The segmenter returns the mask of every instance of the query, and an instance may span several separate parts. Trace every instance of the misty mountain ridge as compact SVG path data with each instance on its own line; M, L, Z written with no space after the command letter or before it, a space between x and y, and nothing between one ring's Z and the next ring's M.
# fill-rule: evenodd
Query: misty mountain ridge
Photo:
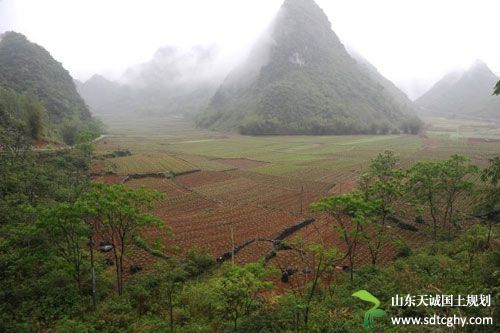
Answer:
M78 91L94 114L101 115L108 113L112 113L119 112L123 113L130 108L133 101L132 94L132 89L124 85L109 80L103 76L95 73L91 78L84 82L76 81L76 86Z
M158 86L168 87L183 84L195 83L206 80L210 80L217 76L222 75L214 73L214 62L218 55L218 48L214 45L202 46L204 45L197 45L188 50L184 50L171 46L166 46L158 49L151 60L145 63L134 66L126 70L123 76L124 82L132 85L145 87Z
M223 78L219 65L215 61L218 51L214 45L207 46L196 46L188 50L183 50L170 46L163 47L157 50L152 59L145 63L133 66L126 70L119 82L111 81L100 75L95 75L85 82L78 85L78 89L95 114L117 114L132 113L156 115L162 115L176 113L193 112L206 107Z
M333 30L325 12L312 0L285 0L268 33L255 46L246 62L229 74L212 99L209 110L198 117L198 125L214 129L232 131L238 130L245 134L332 134L385 133L393 131L417 132L421 122L413 115L411 102L401 91L366 62L362 64L351 57Z
M446 75L439 81L425 94L415 101L420 114L425 115L454 116L461 116L486 119L495 118L500 118L500 97L492 96L493 88L499 79L483 61L477 60L468 70L460 72L453 72Z

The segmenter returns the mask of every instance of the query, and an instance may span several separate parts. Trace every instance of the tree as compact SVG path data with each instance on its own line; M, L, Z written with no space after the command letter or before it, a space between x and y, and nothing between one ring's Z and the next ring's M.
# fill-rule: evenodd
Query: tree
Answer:
M380 127L380 134L385 135L386 135L390 132L391 128L390 124L386 122L384 122Z
M73 146L76 142L77 136L79 131L79 127L77 122L75 121L67 121L61 126L60 130L60 134L62 138L64 143L70 146Z
M0 87L0 131L16 131L18 135L22 136L28 141L40 139L43 134L44 124L44 120L46 116L46 112L44 106L34 97L30 95L24 95L18 94L11 90Z
M97 135L96 133L89 130L82 130L77 134L76 141L76 148L80 150L84 155L86 158L90 159L95 150L94 138L95 140Z
M446 228L449 224L458 227L455 215L456 211L455 205L460 196L470 194L474 184L469 177L478 173L479 169L475 166L469 164L470 160L460 155L453 155L451 158L443 162L441 178L441 183L443 184L443 188L445 203L445 208L443 222L443 227Z
M26 155L26 152L29 148L31 143L26 124L25 117L26 112L24 102L23 96L16 93L10 90L0 87L0 150L4 154L6 154L12 165L20 158Z
M152 265L145 274L136 275L130 283L126 294L132 301L134 307L140 315L155 315L159 318L163 318L166 311L168 319L163 322L168 322L168 325L164 325L162 331L167 331L174 332L175 328L174 315L174 309L180 303L179 295L183 292L185 283L188 281L188 274L183 268L183 262L176 259L170 259L166 260L162 260Z
M46 115L45 109L41 103L31 96L25 96L24 101L24 106L26 114L26 121L27 129L29 137L33 140L37 140L41 139L43 133L44 127L44 118Z
M371 209L371 215L366 215L366 227L363 225L363 235L368 246L373 266L377 263L383 242L388 236L386 225L389 218L395 214L396 207L403 195L404 190L403 181L405 173L396 167L399 159L392 151L387 151L372 160L369 171L360 178L359 185L365 201L370 203Z
M293 303L288 304L293 317L294 331L299 331L300 327L305 331L309 331L309 324L311 315L313 312L314 301L320 290L321 284L325 285L329 285L336 271L335 267L346 257L334 247L328 248L320 230L313 224L312 226L315 230L319 238L319 243L306 244L299 236L290 243L282 244L288 251L292 251L297 254L297 259L300 263L300 267L304 267L302 271L287 266L283 267L278 259L277 263L282 273L282 281L290 285L290 289L293 294L287 299ZM290 260L285 260L286 264L290 264ZM289 278L293 275L293 279Z
M182 290L182 288L188 277L187 272L180 267L179 264L172 261L164 265L160 265L156 267L157 276L159 277L159 296L163 303L168 308L170 332L174 333L174 320L173 316L174 304L174 299Z
M49 242L56 248L58 253L72 268L72 274L77 284L78 290L82 292L82 269L84 258L84 246L89 231L88 226L81 218L82 213L76 205L61 203L46 209L42 213L39 222L39 228L44 230L48 237Z
M140 231L147 226L155 226L159 228L164 228L163 222L158 218L144 212L153 208L153 202L161 198L161 193L154 191L149 191L143 188L139 189L130 189L122 184L112 185L108 185L101 183L93 183L90 191L83 195L81 203L87 207L93 218L96 223L94 225L111 245L115 261L117 286L119 295L123 294L123 284L124 260L128 246L133 243L133 241Z
M326 271L334 269L336 262L340 260L337 249L335 248L325 249L323 245L315 244L311 244L308 249L312 257L312 267L314 268L312 281L310 284L309 289L304 298L303 315L305 332L308 332L309 318L312 301L320 285L321 278Z
M420 208L426 206L431 217L432 221L434 239L436 239L437 235L439 220L439 212L442 189L441 179L442 167L441 163L433 161L420 161L413 166L410 170L409 175L408 187L409 193L413 198L413 202Z
M459 199L464 196L471 193L474 184L470 178L478 172L478 167L469 164L469 160L463 156L457 155L453 155L450 159L443 161L429 161L419 162L410 169L408 185L409 193L413 196L414 202L417 206L423 207L427 206L428 210L433 222L433 233L435 240L437 236L438 227L445 229L449 226L459 227L456 214L456 204Z
M494 92L494 95L500 95L500 80L496 85Z
M238 332L238 321L242 316L249 315L258 307L259 303L257 298L259 293L273 285L265 280L268 274L264 267L261 263L252 263L241 267L230 265L224 267L223 275L214 281L214 287L215 293L219 302L216 305L217 311L223 319L230 320L233 327L232 332Z
M489 167L484 170L481 177L484 182L488 182L493 186L498 186L500 183L500 157L495 157L488 162L490 163Z
M334 196L324 198L318 203L311 204L312 211L325 212L332 216L336 222L336 226L341 238L345 244L347 249L346 254L349 264L351 282L353 279L353 274L355 261L356 251L363 233L363 226L366 222L366 216L371 216L374 210L374 206L363 198L362 194L358 192Z
M489 167L482 171L481 180L486 183L486 187L482 192L482 200L476 209L480 212L475 215L488 223L488 232L487 243L490 245L492 230L494 223L499 223L500 213L500 157L496 157L492 159L491 158Z
M468 256L468 267L469 273L472 273L473 265L475 259L478 253L482 252L488 248L487 232L483 226L476 224L465 234L463 244Z
M62 317L71 316L86 306L85 279L87 253L85 249L86 225L82 225L78 211L74 206L73 200L78 198L80 189L76 189L74 179L79 179L79 183L85 183L86 179L81 171L82 164L79 156L72 151L63 151L55 153L33 153L28 145L27 150L22 150L18 158L12 159L8 150L0 159L0 261L0 304L0 331L34 331L50 327Z

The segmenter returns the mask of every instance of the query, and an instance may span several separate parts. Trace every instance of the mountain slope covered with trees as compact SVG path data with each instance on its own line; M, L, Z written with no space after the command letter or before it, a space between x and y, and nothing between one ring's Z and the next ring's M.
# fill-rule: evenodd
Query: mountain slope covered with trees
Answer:
M389 89L379 82L366 68L362 68L348 53L332 29L327 17L321 8L312 0L286 0L276 17L269 32L269 36L265 36L256 44L247 61L228 76L213 98L209 110L198 117L198 124L203 127L227 130L238 130L242 133L251 134L342 134L365 133L386 133L390 131L419 132L420 122L412 113L410 105L402 105Z
M28 93L37 97L47 109L50 120L59 123L68 118L75 116L83 120L89 120L91 115L83 100L79 95L69 72L42 47L29 41L24 35L14 32L7 32L1 36L0 43L0 86L8 87L19 93Z
M92 128L93 132L99 130L85 103L78 93L74 82L69 72L42 47L29 41L24 35L14 32L6 32L0 36L0 105L3 105L1 112L3 113L2 130L13 129L12 121L19 122L28 127L31 139L39 139L43 137L55 140L63 139L66 143L74 144L78 130ZM14 99L18 101L13 104Z

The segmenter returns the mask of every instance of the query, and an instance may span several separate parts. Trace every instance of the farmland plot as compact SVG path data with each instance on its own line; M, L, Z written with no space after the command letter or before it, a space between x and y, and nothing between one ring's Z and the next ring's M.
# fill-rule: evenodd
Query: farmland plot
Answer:
M201 171L196 173L178 176L173 179L141 179L128 182L128 186L138 187L143 186L165 193L165 198L155 206L155 214L163 219L166 225L173 227L174 236L168 237L159 230L149 229L145 236L151 240L160 237L167 253L177 255L193 247L206 249L214 257L231 250L233 245L238 245L255 238L272 238L281 230L310 217L318 218L317 222L302 229L285 240L290 242L299 237L307 244L324 242L343 250L339 235L325 216L311 213L308 209L310 203L317 201L323 196L351 191L357 184L358 177L367 170L371 159L385 150L391 150L401 157L400 166L407 167L419 160L444 159L455 153L463 154L481 166L486 165L488 159L499 154L500 143L493 141L468 140L432 133L422 137L402 135L379 136L279 137L251 137L216 133L189 131L172 131L176 136L156 134L137 133L137 137L118 136L106 139L107 144L99 143L98 151L130 149L135 155L107 160L114 163L119 174L139 173ZM235 257L236 263L245 263L257 260L272 250L272 243L259 240L242 249ZM427 226L419 226L423 232L411 232L391 224L388 228L412 247L417 247L426 241L424 235ZM282 251L270 263L281 267L298 266L301 259L292 251ZM387 242L382 252L382 262L394 259L397 250L391 242ZM358 265L369 264L369 254L362 246L356 259ZM151 259L137 249L137 261L146 263ZM400 217L411 225L415 220L415 216ZM459 202L465 207L474 204L469 202ZM162 129L167 132L167 123Z
M174 244L184 251L193 248L205 249L215 257L230 250L233 246L255 238L270 238L284 228L297 223L298 218L285 212L280 212L258 207L217 204L195 196L183 199L190 199L192 204L181 209L169 209L176 204L171 201L161 204L155 213L163 218L168 225L173 229L174 234L172 239L163 239L164 245ZM158 236L155 230L151 230L148 234L151 240Z
M181 159L162 153L142 153L138 154L134 154L130 156L114 158L107 160L107 163L111 164L116 173L120 175L169 172L174 173L182 173L196 170L197 167Z

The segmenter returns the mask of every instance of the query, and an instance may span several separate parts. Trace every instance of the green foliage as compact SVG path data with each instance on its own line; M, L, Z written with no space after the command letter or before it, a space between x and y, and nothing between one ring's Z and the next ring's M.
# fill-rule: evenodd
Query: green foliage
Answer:
M397 249L396 258L404 258L408 257L412 254L412 250L411 248L404 240L400 239L397 239L393 242Z
M258 297L260 292L271 287L271 283L264 280L268 273L260 263L249 264L243 267L233 266L225 266L221 277L213 281L213 286L217 301L215 305L215 311L219 317L232 322L232 332L238 332L238 322L242 316L248 316L258 308L260 304Z
M88 144L92 143L93 140L98 138L100 133L102 133L102 125L98 121L94 119L88 122L81 122L80 120L72 118L74 119L68 119L58 126L60 136L65 144L72 146L77 145Z
M73 201L90 185L86 176L89 169L88 159L77 150L36 156L28 150L22 150L18 152L5 152L0 160L0 224L7 224L13 222L26 222L32 219L33 211L36 207L51 204L55 202Z
M480 215L486 216L486 219L490 222L494 222L491 220L498 220L498 212L495 217L494 212L500 208L500 157L495 158L490 160L490 164L488 168L484 169L481 177L482 181L486 183L486 187L483 189L482 194L483 194L481 203L477 207Z
M493 186L497 186L500 182L500 157L496 157L492 159L491 158L489 167L483 171L482 175L482 179L484 182L488 182Z
M323 198L319 203L312 204L311 207L314 211L327 212L333 215L345 215L361 223L364 222L365 217L371 215L374 211L376 206L365 200L360 192L355 192L351 194L345 194Z
M91 190L83 194L78 203L86 211L88 216L98 223L100 231L107 241L111 243L115 261L118 290L119 295L123 293L124 260L127 248L134 243L135 236L139 236L141 229L147 226L154 226L161 229L165 227L162 220L145 212L153 208L153 203L163 196L157 191L149 191L144 188L136 189L131 189L122 184L110 185L99 183L93 183Z
M488 224L488 232L487 243L489 247L490 245L493 229L493 225L498 223L500 219L499 209L500 211L500 157L496 157L492 159L491 158L489 167L482 171L481 178L485 185L481 190L480 194L481 200L479 204L475 207L476 209L475 215L480 217L485 222Z
M93 330L89 328L87 324L81 322L81 321L64 318L57 322L57 324L55 327L55 331L59 333L89 333L93 332Z
M475 258L478 253L484 251L488 248L488 238L489 238L487 229L480 225L475 225L469 230L468 230L464 237L464 247L467 252L469 258L468 262L469 270L470 272L473 268Z
M478 173L479 170L477 166L470 164L468 159L459 155L453 155L451 158L443 162L443 166L440 180L444 194L445 204L444 218L443 219L445 228L448 222L452 224L456 227L458 227L455 217L455 205L460 195L471 193L474 184L469 177Z
M434 237L437 237L438 228L449 231L450 226L459 227L456 213L456 203L459 197L471 193L474 183L469 178L479 172L476 166L469 164L469 160L462 156L454 155L449 159L444 161L425 161L419 162L413 166L409 172L409 192L414 198L416 205L423 207L428 210L433 222Z
M60 130L61 137L64 143L68 145L73 146L76 142L77 137L79 129L78 126L79 125L75 122L67 121L61 125Z
M88 241L88 237L90 233L90 228L82 218L85 213L80 205L74 205L66 203L60 203L45 209L41 214L38 224L38 228L46 233L47 241L53 245L60 257L66 261L71 268L71 273L74 278L79 290L82 290L82 276L84 267L85 245Z
M200 251L196 249L189 249L186 255L186 258L184 262L184 270L188 273L190 277L197 277L210 270L215 266L215 262L212 256L208 255L206 252Z
M178 304L178 295L182 292L184 285L187 281L188 275L186 271L181 268L182 264L173 260L165 262L161 262L153 266L152 271L145 276L135 280L133 285L127 291L127 295L131 299L133 307L138 310L139 314L143 315L148 314L155 314L161 316L168 314L168 327L170 332L174 332L174 312L175 308Z
M497 83L494 91L494 95L500 95L500 81L498 82Z
M442 166L440 162L430 161L422 161L415 164L410 171L409 176L409 188L414 198L416 204L427 208L431 217L433 222L434 236L436 239L437 235L439 221L438 220L438 215L440 212L440 207L439 202L441 198L440 194L441 190L437 185L440 181L440 177L442 169Z
M359 192L352 193L333 196L324 198L318 203L314 203L310 206L313 211L326 212L334 217L336 224L336 228L347 249L346 256L348 258L351 281L354 276L354 260L357 254L358 245L364 236L364 226L369 223L371 220L381 208L380 200L369 201Z
M44 133L44 125L46 114L44 107L32 96L18 94L11 90L0 87L0 143L11 147L21 140L38 140L42 138Z
M61 318L79 316L89 310L90 285L86 247L87 226L83 224L72 204L88 186L86 175L88 165L83 157L76 151L41 154L30 153L29 146L14 156L13 151L5 151L0 161L0 332L13 332L36 331L43 327L51 327ZM104 277L101 281L101 295L108 291ZM99 275L102 269L100 265L96 268Z
M84 102L77 92L73 80L68 72L41 47L28 41L23 35L13 32L7 32L0 36L0 112L1 116L0 127L5 127L4 121L9 118L21 124L27 138L34 140L45 138L58 141L62 138L65 143L71 145L75 144L77 133L85 128L98 133L101 129L98 121L92 118ZM17 102L13 103L14 98L11 91L21 94Z
M390 151L386 151L371 161L369 171L361 177L359 184L360 190L363 194L364 200L373 204L374 208L372 215L367 217L368 227L364 228L363 236L365 241L368 246L373 266L377 263L382 245L389 236L386 225L389 219L394 218L396 214L404 205L402 201L405 190L405 185L403 181L405 177L405 173L397 167L400 158Z

